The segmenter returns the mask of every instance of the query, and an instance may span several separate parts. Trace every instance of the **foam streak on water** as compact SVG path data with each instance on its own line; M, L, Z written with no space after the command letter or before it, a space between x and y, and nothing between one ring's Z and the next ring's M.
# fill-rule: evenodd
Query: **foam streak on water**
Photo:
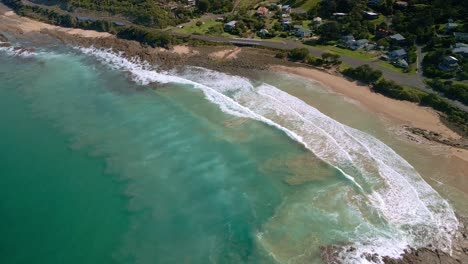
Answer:
M151 83L175 83L186 84L202 90L207 99L219 106L221 110L232 115L258 120L281 130L293 139L302 144L318 157L338 169L365 199L367 205L376 210L387 223L398 231L383 237L366 237L354 242L358 250L345 256L351 262L366 262L360 256L364 251L397 257L406 246L419 247L431 245L436 248L449 252L451 248L451 237L458 227L458 222L453 211L447 202L438 195L422 178L412 166L385 144L365 133L344 125L329 117L295 97L288 94L271 85L265 84L254 86L248 79L199 68L188 68L183 72L159 72L153 67L136 59L130 60L108 50L99 50L92 48L80 48L83 53L94 56L114 68L131 73L134 80L143 85Z

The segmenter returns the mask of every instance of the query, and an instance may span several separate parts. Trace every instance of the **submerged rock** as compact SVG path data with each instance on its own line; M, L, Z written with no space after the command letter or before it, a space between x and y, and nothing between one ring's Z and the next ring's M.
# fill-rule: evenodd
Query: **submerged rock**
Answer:
M0 34L0 42L8 42L8 38L5 37L7 36L4 36L1 32Z

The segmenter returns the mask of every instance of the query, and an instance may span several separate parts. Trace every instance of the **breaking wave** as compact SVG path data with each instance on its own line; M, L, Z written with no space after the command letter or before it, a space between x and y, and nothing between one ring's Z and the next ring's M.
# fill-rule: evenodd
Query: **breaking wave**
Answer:
M34 57L36 54L35 52L27 49L11 46L7 47L0 47L0 52L3 52L10 56L14 56L26 58ZM0 42L0 44L4 43L5 42Z
M134 81L144 85L152 83L175 83L189 85L201 90L207 99L219 106L222 111L232 115L261 121L280 130L312 152L321 159L336 168L349 182L356 192L364 197L365 204L378 212L380 218L397 231L380 237L364 237L357 241L351 241L357 250L343 251L343 257L349 262L367 262L362 253L376 253L380 256L398 257L405 248L412 247L416 248L430 246L450 253L452 237L458 227L458 221L450 206L431 186L427 184L413 167L389 147L370 135L342 124L295 97L269 84L255 85L247 79L197 67L188 67L181 72L172 72L160 71L155 67L138 59L127 59L121 54L106 50L91 48L77 48L83 53L94 57L113 68L130 73Z

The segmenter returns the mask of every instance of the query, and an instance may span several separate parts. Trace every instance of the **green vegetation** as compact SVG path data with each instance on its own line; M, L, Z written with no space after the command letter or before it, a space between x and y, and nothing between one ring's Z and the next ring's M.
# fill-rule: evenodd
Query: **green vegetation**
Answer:
M383 79L373 85L373 90L384 95L395 99L409 101L418 103L423 106L427 106L439 111L446 115L447 120L461 128L465 133L468 133L468 113L467 113L452 105L442 98L435 94L423 92L413 88L399 85L392 81L388 81Z
M383 79L373 85L373 90L384 95L395 99L408 101L413 102L417 102L417 103L421 102L421 95L424 95L419 90L413 89L399 85L392 81L388 81Z
M198 0L197 3L197 7L199 11L203 13L206 12L221 13L225 13L231 11L233 7L233 2L230 0Z
M372 54L364 51L355 51L334 46L330 46L318 45L317 46L313 46L330 52L331 52L335 53L341 56L344 56L358 59L364 61L370 61L374 59L376 57Z
M161 31L147 27L133 26L117 26L114 22L100 20L92 21L91 20L85 21L79 21L74 17L68 14L62 15L52 10L43 8L36 6L24 6L20 0L5 0L5 3L22 15L30 16L48 23L68 27L76 27L108 32L115 34L120 38L139 41L140 43L154 47L167 47L179 41L175 37Z
M464 83L456 83L452 81L442 81L438 79L434 79L436 80L431 80L426 83L433 89L443 94L447 97L451 99L460 101L466 105L468 105L468 84Z
M341 72L344 74L344 75L368 84L374 83L381 78L382 74L382 72L378 70L373 70L369 65L365 64L356 68L349 68Z
M224 33L223 24L222 22L218 22L214 19L210 19L203 21L199 21L195 24L191 24L175 30L175 32L183 33L187 34L214 35L219 35L217 36L226 35L226 36L229 34L222 34Z
M290 51L288 55L290 59L298 61L304 61L307 57L309 54L309 50L305 48L295 48Z

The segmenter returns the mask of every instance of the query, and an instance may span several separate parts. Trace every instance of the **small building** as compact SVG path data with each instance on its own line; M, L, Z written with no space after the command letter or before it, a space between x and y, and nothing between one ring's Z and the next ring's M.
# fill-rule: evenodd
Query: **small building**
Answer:
M389 56L382 54L384 55L382 55L379 57L381 60L388 61L390 60Z
M365 46L365 50L368 51L374 50L378 47L376 45L372 44L368 44Z
M391 36L390 37L391 40L397 42L401 42L405 40L405 39L401 34L397 33L398 34L395 34Z
M343 35L345 36L341 36L341 38L340 38L342 42L346 43L350 41L355 41L355 39L353 35Z
M438 68L443 71L449 72L450 71L454 71L459 69L459 63L458 65L459 60L456 58L452 56L445 56L443 60L439 65Z
M196 0L187 0L189 6L195 6L196 4Z
M337 18L340 17L348 16L347 15L347 13L343 13L339 12L337 13L333 13L332 15Z
M406 57L407 53L404 49L397 49L399 50L395 50L388 53L388 56L391 57L389 58L393 60L400 59Z
M459 41L468 41L468 33L456 32L453 33L453 34L456 40Z
M237 23L237 22L238 21L234 20L229 22L225 24L224 25L224 30L229 31L230 31L234 30Z
M81 22L95 22L96 20L97 19L89 18L90 17L77 16L77 20Z
M461 47L456 47L452 49L452 52L455 54L463 56L463 57L468 58L468 46L459 46Z
M396 66L402 68L408 68L409 66L409 65L405 59L401 59L401 58L396 60L392 63Z
M450 23L450 22L445 25L445 30L447 31L451 31L457 28L458 26L458 24L456 23L452 23L454 22Z
M376 33L376 36L381 38L384 37L388 36L390 33L390 31L386 29L381 28L377 30L376 29L375 35Z
M281 8L282 12L285 13L289 14L291 11L291 7L288 5L283 5Z
M312 33L312 31L308 29L302 28L301 28L297 30L295 35L298 37L303 38L310 37Z
M283 28L284 31L285 29L285 31L290 29L292 26L292 22L291 18L283 18L281 22L281 24Z
M266 37L270 36L270 34L268 30L266 29L261 29L258 33L259 36L262 37Z
M396 1L394 5L395 5L395 7L399 9L403 9L407 8L409 4L407 3L409 2L403 1Z
M367 39L359 39L361 40L353 41L349 41L346 43L348 47L349 48L353 50L361 49L365 47L369 42Z
M371 20L376 19L379 17L379 14L375 12L367 11L362 12L364 13L364 18Z
M269 11L269 9L263 6L262 6L258 8L256 12L256 15L260 17L266 17L268 15Z
M322 23L322 18L320 17L317 17L313 18L313 24L316 25L321 25Z

